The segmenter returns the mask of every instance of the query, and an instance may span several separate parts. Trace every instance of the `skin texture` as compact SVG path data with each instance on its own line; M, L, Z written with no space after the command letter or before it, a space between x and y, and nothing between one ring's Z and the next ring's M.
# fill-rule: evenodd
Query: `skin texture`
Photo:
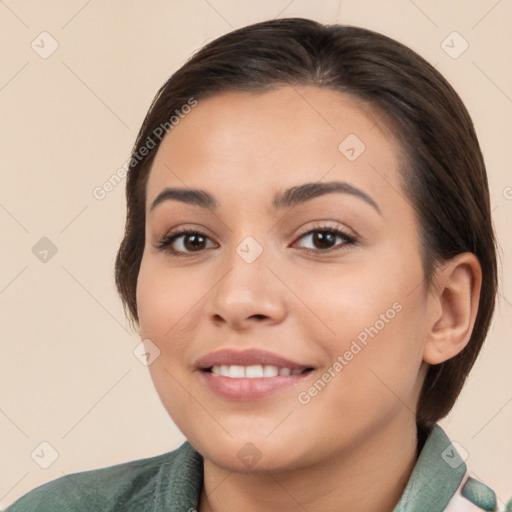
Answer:
M201 512L212 510L365 510L391 511L401 496L417 458L416 404L428 364L436 364L456 355L468 342L476 314L480 281L478 260L468 252L441 265L430 293L423 280L418 225L413 210L400 183L399 166L404 160L398 145L378 114L352 97L328 89L286 86L264 94L226 93L205 99L164 138L153 163L147 186L146 243L137 285L140 337L156 344L161 354L150 366L151 376L164 407L190 442L205 458ZM220 348L261 348L315 368L299 384L259 401L237 402L220 398L205 386L194 363L198 358ZM275 193L304 182L344 181L362 190L374 200L381 213L358 197L344 193L325 194L293 207L275 212L270 203ZM298 400L348 349L361 332L373 325L395 305L395 313L353 358L306 405ZM150 204L164 187L201 188L216 197L216 211L169 199L150 212ZM197 230L208 237L200 250L184 235L171 247L186 254L180 258L155 247L166 234L185 228ZM328 253L308 232L327 226L339 228L357 241L353 245L336 236ZM252 236L264 251L253 263L246 263L235 250L247 236ZM365 143L365 150L352 162L337 147L351 133ZM261 458L250 468L237 454L248 442L253 444Z

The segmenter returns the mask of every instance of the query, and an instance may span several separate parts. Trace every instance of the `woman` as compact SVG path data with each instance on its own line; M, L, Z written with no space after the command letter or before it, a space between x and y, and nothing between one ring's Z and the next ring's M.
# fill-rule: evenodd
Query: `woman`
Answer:
M200 50L162 86L148 112L135 143L127 183L127 222L116 263L116 283L126 311L144 342L150 373L163 405L188 441L171 453L57 479L25 495L8 510L198 510L202 512L225 510L366 510L395 511L496 510L496 495L489 487L468 476L463 454L436 423L450 411L478 354L492 318L497 285L496 254L485 167L470 117L456 93L432 66L408 48L380 34L356 27L326 26L307 19L281 19L251 25L222 36Z

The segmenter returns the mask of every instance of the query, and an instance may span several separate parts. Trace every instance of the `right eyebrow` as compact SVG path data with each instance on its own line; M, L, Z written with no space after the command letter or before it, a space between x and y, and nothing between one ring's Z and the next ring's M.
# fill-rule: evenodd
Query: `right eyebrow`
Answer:
M167 187L161 191L152 203L149 212L153 211L157 206L165 201L174 200L189 204L196 205L206 209L216 210L217 206L216 202L212 195L203 190L197 189L193 189L173 188Z

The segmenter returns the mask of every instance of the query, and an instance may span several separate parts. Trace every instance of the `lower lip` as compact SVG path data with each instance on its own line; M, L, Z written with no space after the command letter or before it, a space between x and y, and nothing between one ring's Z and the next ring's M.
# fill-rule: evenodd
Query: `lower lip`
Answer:
M305 377L309 376L313 372L310 371L296 375L256 378L233 378L217 375L207 371L200 371L201 377L208 387L217 395L227 400L246 401L251 401L265 398L275 393L292 387L303 381Z

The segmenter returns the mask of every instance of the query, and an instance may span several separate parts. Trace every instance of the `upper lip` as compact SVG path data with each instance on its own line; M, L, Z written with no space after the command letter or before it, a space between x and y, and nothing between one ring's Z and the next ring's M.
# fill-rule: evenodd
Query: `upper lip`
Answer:
M210 369L212 366L229 365L239 365L243 366L260 365L264 366L269 365L277 366L279 368L288 368L291 370L301 370L311 368L311 365L304 365L291 360L274 353L257 349L247 349L242 351L233 349L224 349L212 352L198 359L195 364L196 367L202 370Z

